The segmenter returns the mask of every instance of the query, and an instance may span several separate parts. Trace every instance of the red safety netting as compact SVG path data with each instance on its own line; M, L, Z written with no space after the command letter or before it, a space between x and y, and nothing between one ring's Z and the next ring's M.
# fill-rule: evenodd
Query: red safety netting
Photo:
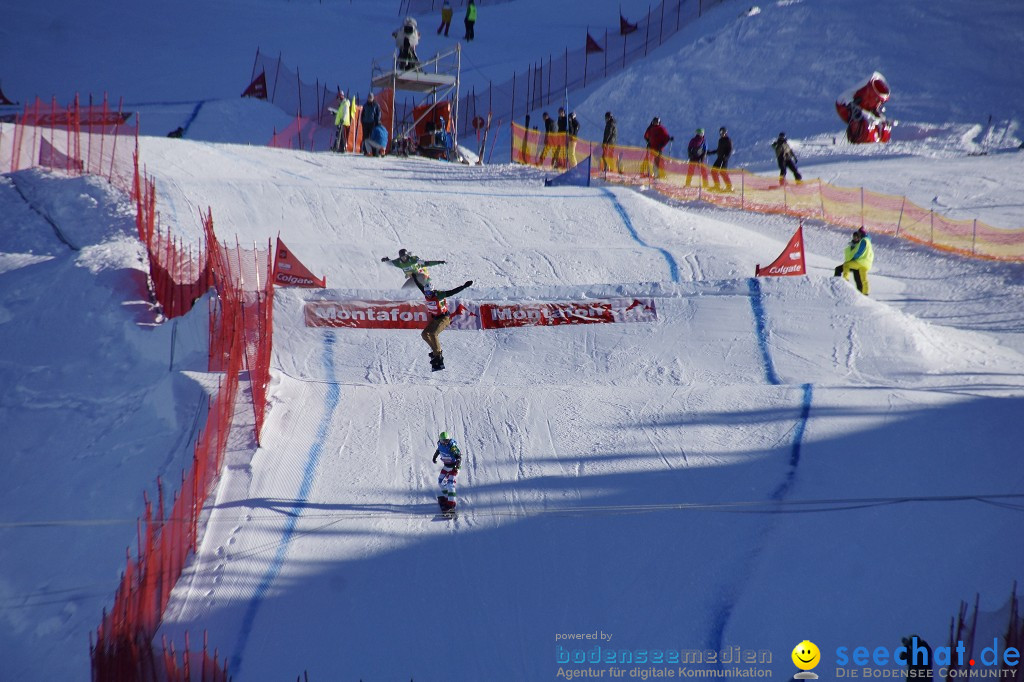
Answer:
M206 423L197 440L190 469L182 474L178 490L167 505L164 482L158 479L155 503L144 493L144 514L138 523L136 555L126 552L127 563L110 610L105 610L94 640L90 642L93 681L99 682L206 680L217 682L229 680L226 661L220 661L216 649L211 654L205 634L201 651L191 651L187 633L180 651L165 639L158 645L154 640L173 588L198 545L200 515L218 477L233 424L243 368L249 371L257 440L264 420L272 343L272 250L223 246L214 235L211 211L204 218L205 244L193 247L159 226L155 183L140 170L136 126L126 126L128 116L103 104L83 106L76 100L71 106L44 105L37 100L12 124L0 124L0 168L16 170L41 166L75 175L88 173L103 177L136 200L136 229L147 250L153 296L167 318L185 315L212 286L219 295L210 304L210 367L222 373L218 390L209 404Z

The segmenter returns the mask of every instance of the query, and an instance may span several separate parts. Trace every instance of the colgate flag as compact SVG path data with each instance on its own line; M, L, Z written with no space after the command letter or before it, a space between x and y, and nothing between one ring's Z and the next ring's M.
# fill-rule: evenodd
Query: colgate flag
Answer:
M757 264L755 276L761 277L772 276L787 276L806 275L805 257L801 223L784 250L773 263L764 268Z
M278 237L273 277L275 285L282 286L290 286L312 288L326 288L326 278L317 278L296 258Z

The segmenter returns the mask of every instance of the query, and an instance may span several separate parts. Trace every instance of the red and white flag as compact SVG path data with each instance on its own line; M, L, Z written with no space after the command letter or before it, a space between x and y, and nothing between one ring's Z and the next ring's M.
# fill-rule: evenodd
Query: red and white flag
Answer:
M772 276L787 276L806 275L805 256L801 222L797 230L792 237L784 250L773 263L763 268L758 264L756 268L755 276L761 277Z
M279 286L290 286L312 288L326 288L326 278L316 278L290 251L278 236L273 275L274 283Z

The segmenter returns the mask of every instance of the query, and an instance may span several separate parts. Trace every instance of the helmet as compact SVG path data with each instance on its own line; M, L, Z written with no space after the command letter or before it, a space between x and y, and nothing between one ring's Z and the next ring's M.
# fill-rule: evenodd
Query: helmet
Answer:
M778 138L784 140L786 139L786 135L785 132L780 132Z
M451 436L449 432L447 431L442 431L439 436L439 440L442 441L446 441L451 440Z
M408 252L406 248L403 248L399 249L398 255L400 259L404 259L408 256Z
M660 124L660 118L656 116L652 120L652 125Z
M696 130L696 134L699 135L704 135L704 131L705 132L703 128L697 128Z
M853 237L858 238L862 238L866 236L866 232L864 228L865 227L860 227L860 228L855 231L854 230Z
M727 130L724 126L719 129L720 134L727 134Z
M612 113L609 111L608 110L605 114L605 118L610 118L612 117Z

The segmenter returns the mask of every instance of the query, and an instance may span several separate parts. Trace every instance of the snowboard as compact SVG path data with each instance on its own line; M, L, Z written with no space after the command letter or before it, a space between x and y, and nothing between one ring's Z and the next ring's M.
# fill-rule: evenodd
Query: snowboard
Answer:
M437 496L438 503L441 510L435 518L437 520L451 520L457 518L458 514L458 508L444 509L443 502L447 499L443 496Z

